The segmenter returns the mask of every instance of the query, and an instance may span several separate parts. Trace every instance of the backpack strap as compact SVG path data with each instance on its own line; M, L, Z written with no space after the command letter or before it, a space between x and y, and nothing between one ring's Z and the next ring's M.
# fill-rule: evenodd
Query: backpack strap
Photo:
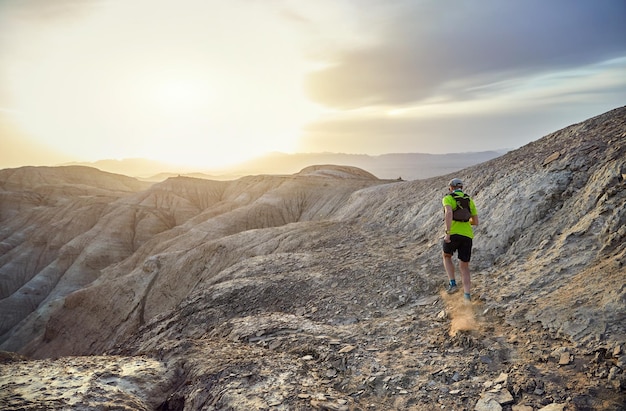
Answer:
M460 199L470 199L470 197L469 195L465 193L459 194L455 191L449 194L448 195L453 197L455 200Z

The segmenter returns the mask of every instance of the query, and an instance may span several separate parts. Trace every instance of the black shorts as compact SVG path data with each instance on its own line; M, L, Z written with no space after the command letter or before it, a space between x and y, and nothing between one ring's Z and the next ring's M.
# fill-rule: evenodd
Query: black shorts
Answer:
M461 235L455 234L450 236L451 242L446 244L445 240L442 241L443 245L442 247L445 254L453 255L455 251L458 252L458 257L460 261L466 262L470 262L471 257L472 245L472 239L468 237Z

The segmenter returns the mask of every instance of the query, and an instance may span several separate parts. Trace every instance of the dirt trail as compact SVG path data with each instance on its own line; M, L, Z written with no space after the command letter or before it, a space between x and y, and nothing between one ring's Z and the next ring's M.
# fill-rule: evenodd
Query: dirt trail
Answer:
M512 316L506 303L497 303L497 293L492 292L493 278L503 275L492 270L473 272L473 302L464 301L462 291L450 296L443 291L446 279L443 268L436 266L437 258L419 263L411 260L411 248L391 246L393 238L364 241L381 255L392 255L401 266L393 268L407 274L402 279L410 284L416 266L426 266L432 274L426 278L432 283L421 286L421 294L411 295L396 305L390 304L375 313L374 318L359 322L353 329L355 338L348 343L362 349L353 351L347 362L353 391L347 390L357 409L387 409L420 410L434 405L446 409L473 409L494 400L505 410L524 405L536 410L551 404L560 404L567 410L601 409L618 410L626 404L626 398L616 385L620 381L605 379L618 360L619 346L595 349L563 339L546 329L539 323L530 323L519 316Z

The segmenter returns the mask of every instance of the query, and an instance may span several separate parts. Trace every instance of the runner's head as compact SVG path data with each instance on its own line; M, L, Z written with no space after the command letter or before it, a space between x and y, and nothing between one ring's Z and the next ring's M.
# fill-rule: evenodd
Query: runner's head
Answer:
M461 179L457 178L453 178L449 183L449 187L453 190L455 189L459 189L463 188L463 183Z

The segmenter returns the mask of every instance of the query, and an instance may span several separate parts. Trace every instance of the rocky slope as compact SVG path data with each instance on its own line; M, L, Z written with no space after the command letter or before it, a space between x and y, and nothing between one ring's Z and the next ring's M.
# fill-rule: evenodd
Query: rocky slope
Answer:
M4 409L156 409L169 410L224 409L421 410L425 409L526 410L619 410L625 406L626 327L626 211L626 111L626 106L558 131L517 150L459 172L481 213L472 261L474 302L463 305L460 295L443 295L445 280L439 248L442 228L441 202L451 175L409 182L385 181L352 167L316 166L288 176L256 176L221 182L180 177L147 187L133 179L82 168L0 170L0 276L1 348L24 355L5 353L0 368L0 405Z

